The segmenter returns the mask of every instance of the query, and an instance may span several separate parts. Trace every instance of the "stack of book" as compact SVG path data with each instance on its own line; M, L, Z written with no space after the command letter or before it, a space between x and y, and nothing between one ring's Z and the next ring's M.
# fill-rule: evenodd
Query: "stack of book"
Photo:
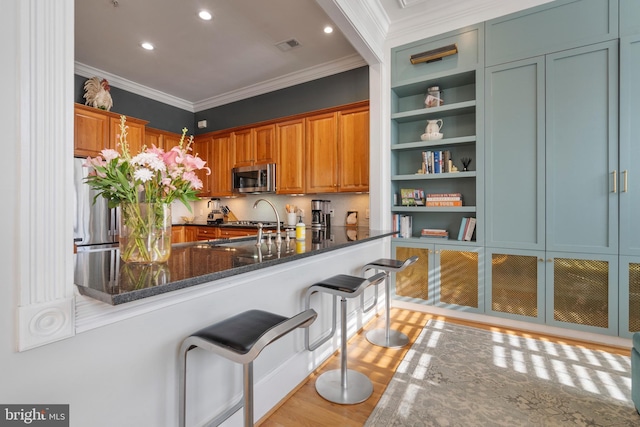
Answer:
M459 229L458 240L461 241L471 241L473 236L476 224L476 217L463 217L461 221L460 230Z
M406 215L394 214L393 217L393 231L399 233L398 237L405 238L412 238L412 218L410 215Z
M461 193L428 193L426 199L426 207L443 207L462 206L462 197Z
M445 229L432 229L426 228L421 230L421 238L435 238L448 239L449 235L448 231Z
M422 161L424 165L424 174L450 173L452 169L452 163L451 154L449 150L443 151L428 151L422 152Z

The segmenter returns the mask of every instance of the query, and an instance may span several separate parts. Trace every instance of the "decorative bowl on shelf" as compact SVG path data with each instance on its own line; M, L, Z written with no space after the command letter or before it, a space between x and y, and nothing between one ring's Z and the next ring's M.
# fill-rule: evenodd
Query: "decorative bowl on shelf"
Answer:
M442 133L436 132L438 133L425 133L421 135L421 140L425 141L432 140L439 140L443 138L443 133Z
M182 216L181 218L184 222L185 224L189 224L193 222L195 218L193 217L195 216Z

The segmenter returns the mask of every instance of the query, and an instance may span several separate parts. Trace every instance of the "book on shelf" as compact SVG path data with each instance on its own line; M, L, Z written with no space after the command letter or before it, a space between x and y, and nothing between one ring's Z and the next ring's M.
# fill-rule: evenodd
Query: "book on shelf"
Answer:
M462 201L462 197L461 193L428 193L426 196L426 200L427 202L434 201Z
M421 238L437 238L448 239L449 235L448 231L445 229L430 229L426 228L421 230Z
M462 206L462 202L461 200L441 201L431 201L427 200L426 202L426 206L429 207L445 207Z
M477 221L475 217L470 217L468 221L468 223L466 227L464 239L466 241L471 241L472 238L474 233L475 227Z
M451 154L449 150L443 151L440 150L436 151L426 151L422 152L422 162L424 165L424 173L426 174L447 173L451 172L451 164L452 166Z
M467 217L463 217L461 220L461 222L460 226L457 240L461 241L463 240L465 236L465 232L468 222L469 218Z
M420 189L401 189L401 206L424 206L424 190Z
M409 215L402 215L400 218L400 237L405 238L411 238L412 236L412 217Z

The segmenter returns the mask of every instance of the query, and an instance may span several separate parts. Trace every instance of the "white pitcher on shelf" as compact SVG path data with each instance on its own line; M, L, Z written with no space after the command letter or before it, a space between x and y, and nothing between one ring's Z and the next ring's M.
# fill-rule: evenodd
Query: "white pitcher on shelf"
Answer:
M443 124L443 119L437 119L435 120L427 120L427 125L425 129L425 133L421 137L422 140L438 140L443 138L443 134L440 131Z
M435 134L439 133L443 123L442 119L439 119L435 120L427 120L427 125L425 129L425 133L430 134Z

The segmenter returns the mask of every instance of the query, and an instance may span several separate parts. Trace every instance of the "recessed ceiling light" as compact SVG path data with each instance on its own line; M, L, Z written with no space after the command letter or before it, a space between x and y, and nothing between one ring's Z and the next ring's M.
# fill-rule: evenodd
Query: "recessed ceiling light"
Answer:
M212 19L212 14L209 12L205 10L203 10L199 12L198 15L202 20L206 20L207 21Z
M333 32L333 27L329 26L327 26L324 28L324 32L327 34L329 34Z
M141 42L141 47L147 50L154 50L154 46L151 43L147 42L143 42L142 44Z

